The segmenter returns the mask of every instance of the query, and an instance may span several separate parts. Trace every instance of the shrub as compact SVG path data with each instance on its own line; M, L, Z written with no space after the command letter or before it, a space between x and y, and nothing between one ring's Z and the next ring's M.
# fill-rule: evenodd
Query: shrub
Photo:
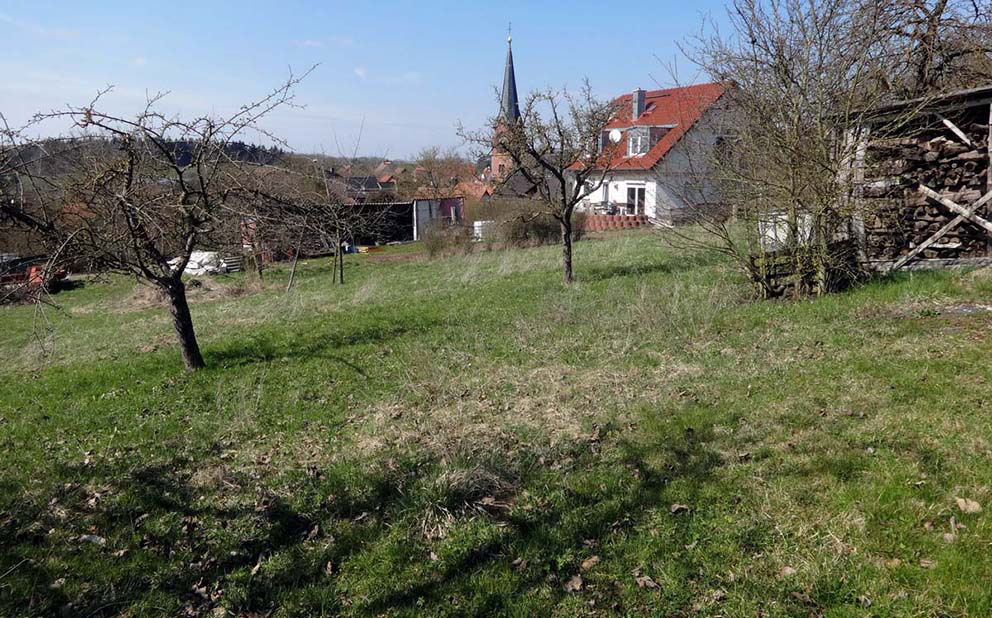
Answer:
M470 226L454 224L435 223L427 227L421 239L424 247L429 257L435 257L457 253L470 254L473 250L472 230Z
M560 235L560 227L557 221L549 215L543 214L526 214L520 214L498 224L500 239L505 246L524 247L556 243Z
M572 231L573 241L578 241L585 237L588 215L586 212L574 212L572 219Z
M484 220L493 222L488 235L483 240L489 249L495 244L507 247L525 247L559 243L560 239L560 224L549 214L542 211L539 205L530 200L518 199L498 199L492 201L470 204L466 213L466 219L470 221ZM573 241L583 239L587 215L577 211L573 216Z

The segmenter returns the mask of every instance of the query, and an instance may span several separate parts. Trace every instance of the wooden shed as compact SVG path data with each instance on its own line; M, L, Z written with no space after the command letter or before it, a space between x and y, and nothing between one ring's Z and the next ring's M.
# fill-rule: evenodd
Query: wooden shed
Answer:
M992 85L935 97L901 102L874 111L863 135L855 168L860 215L853 226L859 239L862 266L870 270L885 272L900 269L992 264Z

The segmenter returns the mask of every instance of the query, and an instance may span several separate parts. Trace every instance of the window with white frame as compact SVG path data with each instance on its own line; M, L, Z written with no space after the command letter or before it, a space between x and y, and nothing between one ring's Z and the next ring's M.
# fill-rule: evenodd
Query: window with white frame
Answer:
M646 154L650 147L650 127L632 127L628 132L628 156L638 156Z

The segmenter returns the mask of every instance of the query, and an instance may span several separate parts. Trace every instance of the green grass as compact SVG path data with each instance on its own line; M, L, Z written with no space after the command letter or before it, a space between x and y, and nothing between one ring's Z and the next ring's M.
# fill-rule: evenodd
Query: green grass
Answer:
M987 272L905 274L822 299L791 303L751 301L741 278L719 256L673 251L651 234L585 240L576 246L577 284L561 285L556 247L424 260L409 248L349 259L345 287L332 286L329 261L305 262L295 290L285 294L286 269L270 273L264 286L244 295L239 277L221 277L194 293L193 312L208 370L183 373L165 312L124 278L60 293L61 311L0 308L0 615L142 616L208 615L441 615L984 616L992 613L992 382L992 312L958 312L954 306L990 298L992 278ZM959 496L980 502L984 511L964 514L954 502Z

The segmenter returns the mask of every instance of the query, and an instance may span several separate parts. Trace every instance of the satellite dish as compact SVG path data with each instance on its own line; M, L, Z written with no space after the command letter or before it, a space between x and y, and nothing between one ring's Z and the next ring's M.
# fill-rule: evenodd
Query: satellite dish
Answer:
M609 132L609 140L613 143L619 143L622 138L622 132L618 129L614 129Z

